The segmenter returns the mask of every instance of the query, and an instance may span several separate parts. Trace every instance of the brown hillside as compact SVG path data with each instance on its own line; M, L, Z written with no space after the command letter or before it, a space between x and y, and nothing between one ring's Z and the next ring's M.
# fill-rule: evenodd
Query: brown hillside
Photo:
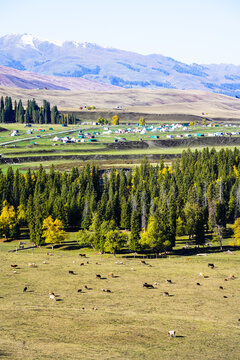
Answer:
M89 105L95 105L97 110L113 110L117 106L122 106L122 110L126 112L148 113L157 114L184 114L201 116L203 112L208 117L227 118L240 119L240 99L235 98L209 92L194 90L177 90L173 89L153 90L131 89L119 89L112 91L67 91L45 90L27 90L2 87L0 90L0 96L12 96L13 99L22 99L24 104L30 99L34 97L40 104L43 99L48 99L52 105L57 105L59 109L74 110L78 111L80 106Z
M37 89L60 90L93 90L100 91L113 90L118 88L111 85L103 84L96 81L79 78L74 78L53 76L43 75L33 73L25 71L22 71L6 67L0 66L0 86L12 88L31 89Z

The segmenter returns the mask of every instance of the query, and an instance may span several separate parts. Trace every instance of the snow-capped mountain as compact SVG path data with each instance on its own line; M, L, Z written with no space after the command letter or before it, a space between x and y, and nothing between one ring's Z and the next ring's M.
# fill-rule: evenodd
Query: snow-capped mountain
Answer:
M160 89L163 88L194 89L207 90L228 95L240 97L240 66L228 65L224 64L220 65L202 65L194 64L188 65L175 60L171 58L156 54L148 55L143 55L131 52L110 48L106 48L90 43L79 43L75 41L57 41L43 40L28 34L18 35L7 35L0 38L0 65L10 67L15 69L28 71L39 74L52 75L66 77L83 78L97 81L126 88L139 87Z

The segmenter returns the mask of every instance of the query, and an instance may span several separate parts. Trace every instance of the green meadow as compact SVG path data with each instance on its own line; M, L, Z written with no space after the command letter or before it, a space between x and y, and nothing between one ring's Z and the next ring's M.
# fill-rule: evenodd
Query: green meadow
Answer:
M116 126L107 126L114 133L110 134L104 134L104 130L105 126L83 125L69 125L67 128L60 125L40 125L36 124L31 127L24 127L24 124L13 123L15 124L3 124L4 131L0 132L0 152L3 158L13 159L6 163L3 160L1 167L4 172L9 164L23 171L28 167L33 169L41 163L47 168L53 164L61 170L69 170L74 166L82 166L86 161L85 156L91 156L86 160L95 161L95 156L101 156L97 160L102 168L112 164L116 165L131 166L139 162L139 156L148 156L150 161L154 163L157 161L156 155L161 155L166 157L180 154L189 147L192 151L202 149L203 145L181 145L180 134L186 139L185 134L191 134L193 139L195 138L194 134L203 134L206 136L215 132L239 131L240 127L225 127L224 122L217 127L208 127L201 125L189 126L187 130L178 129L174 131L163 133L149 131L145 134L134 133L116 134L115 131L128 128L134 129L137 125L132 124L130 125L123 124ZM51 141L55 136L62 137L66 136L78 138L79 129L86 133L94 135L97 141L96 143L89 143L87 137L83 143L65 143ZM173 135L175 140L178 136L179 142L179 146L171 146L171 138L166 147L161 147L152 136L157 136L161 139L167 139L168 135ZM150 146L147 148L138 144L137 149L133 143L141 140L146 141L152 140ZM233 150L234 146L230 141L228 145L215 145L216 150L226 147ZM114 141L124 142L125 146L112 146ZM19 136L12 137L10 133L14 130L18 130ZM33 134L27 134L27 130L31 130ZM152 124L147 124L145 128L149 128ZM62 159L62 156L68 156L68 159ZM151 159L151 154L156 157ZM239 135L234 135L233 139L237 137ZM108 157L114 156L114 160ZM57 157L51 159L50 156ZM125 158L126 155L131 158Z

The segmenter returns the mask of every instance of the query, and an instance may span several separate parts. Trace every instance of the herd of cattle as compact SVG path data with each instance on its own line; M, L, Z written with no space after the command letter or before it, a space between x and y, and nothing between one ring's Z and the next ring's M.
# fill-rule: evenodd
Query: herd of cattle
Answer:
M152 284L145 282L141 285L147 289L158 289L159 283L155 282ZM119 277L115 275L111 271L106 278L101 274L96 274L96 279L103 280L110 278L115 278ZM53 292L53 291L49 291L49 300L58 301L60 297ZM81 293L85 290L94 290L86 284L81 288L77 289L77 293ZM226 278L224 278L224 281L228 281L235 280L237 276L231 274ZM176 337L176 330L168 330L168 337ZM15 274L19 268L18 264L11 264L11 267L14 271ZM169 293L169 291L163 291L162 295L170 297L175 295ZM152 267L144 260L140 260L141 265ZM28 263L28 268L34 268L38 266L34 263ZM71 270L67 270L69 275L77 275L76 271ZM199 277L204 278L209 278L203 272L199 272ZM112 290L104 288L100 291L108 293L112 293ZM167 284L175 284L171 279L166 279L165 282ZM212 263L208 263L208 267L215 270L215 265ZM23 293L29 292L28 286L24 286ZM86 258L86 254L79 254L80 257ZM93 306L90 310L97 310L97 306ZM88 260L86 263L80 263L79 265L84 266L82 265L89 264ZM219 290L224 290L224 286L219 286ZM122 260L121 262L115 262L115 264L123 264ZM196 285L201 286L201 282L197 282ZM43 264L48 264L48 261L43 261ZM224 298L227 298L229 296L223 295ZM81 310L86 310L83 306ZM50 256L54 255L48 253L49 257ZM77 263L74 260L73 263ZM96 264L100 264L97 261ZM132 267L131 270L135 270ZM240 318L238 320L240 323Z

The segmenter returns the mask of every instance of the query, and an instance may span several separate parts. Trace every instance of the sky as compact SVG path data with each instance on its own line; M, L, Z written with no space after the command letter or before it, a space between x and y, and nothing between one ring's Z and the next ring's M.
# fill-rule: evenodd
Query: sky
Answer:
M240 65L240 33L239 29L240 9L240 0L108 0L0 0L1 17L0 26L0 36L13 33L28 33L44 39L57 40L74 40L80 42L90 42L106 47L111 47L143 54L161 54L189 64L191 63L208 64L230 63Z

